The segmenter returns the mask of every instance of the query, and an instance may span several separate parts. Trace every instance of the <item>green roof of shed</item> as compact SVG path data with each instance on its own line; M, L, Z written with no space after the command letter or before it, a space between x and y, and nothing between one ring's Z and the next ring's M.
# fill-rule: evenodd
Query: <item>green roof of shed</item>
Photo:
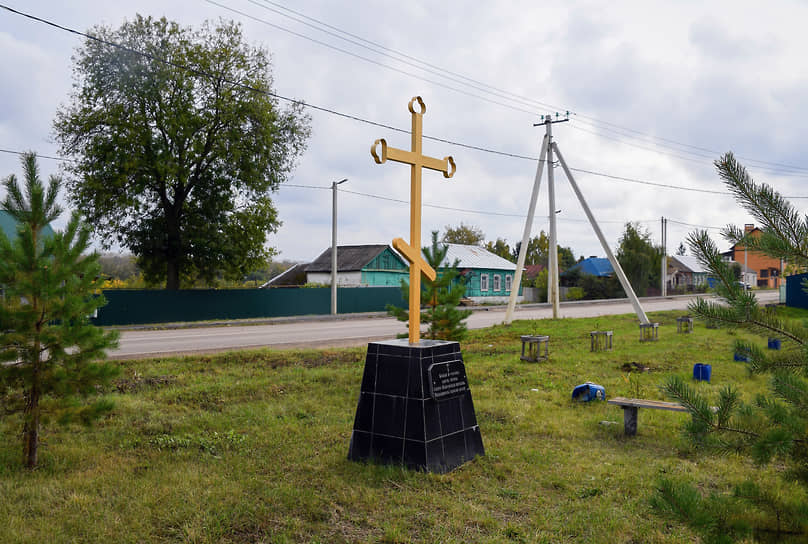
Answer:
M3 210L0 210L0 227L8 239L13 242L17 236L17 223L9 213ZM46 225L43 229L43 234L46 236L52 236L54 232L50 225Z

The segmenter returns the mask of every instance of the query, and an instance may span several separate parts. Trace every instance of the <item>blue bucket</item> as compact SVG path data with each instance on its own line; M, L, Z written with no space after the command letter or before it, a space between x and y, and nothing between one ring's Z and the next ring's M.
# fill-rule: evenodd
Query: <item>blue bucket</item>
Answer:
M705 381L710 382L711 376L711 364L706 364L698 363L693 366L693 378L698 381Z
M589 382L576 386L572 393L572 399L584 402L588 402L594 400L605 400L605 389L603 386Z
M748 350L744 350L742 351L736 351L734 354L734 361L741 362L749 362L750 358L750 354Z
M781 348L781 340L778 338L769 338L768 341L768 349L775 350L780 350Z

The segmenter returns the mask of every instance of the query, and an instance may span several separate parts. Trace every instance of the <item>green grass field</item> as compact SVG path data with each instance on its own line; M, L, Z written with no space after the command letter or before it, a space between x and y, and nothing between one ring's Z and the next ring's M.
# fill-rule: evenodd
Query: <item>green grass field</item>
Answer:
M607 395L662 398L657 388L667 374L689 377L696 361L713 364L713 384L698 383L697 388L715 395L723 384L738 384L746 400L767 387L766 377L750 377L743 363L732 362L733 331L707 329L699 322L693 335L677 335L675 319L680 313L651 314L660 324L659 342L641 344L635 316L528 321L471 332L462 349L487 455L443 476L350 462L346 459L366 350L259 351L120 362L122 376L106 394L117 404L113 414L91 427L44 426L40 468L32 473L22 468L18 417L0 418L0 542L389 542L588 542L685 543L698 539L687 527L656 515L650 504L659 477L677 477L697 483L703 491L726 492L755 472L759 482L774 481L774 468L755 469L744 457L709 455L696 451L680 434L687 414L640 409L637 437L623 437L622 410L602 402L576 403L569 398L574 385L590 380L605 386ZM550 361L537 364L520 361L519 334L550 334ZM589 353L589 330L613 329L615 350L604 353ZM648 372L627 374L631 362L650 368Z

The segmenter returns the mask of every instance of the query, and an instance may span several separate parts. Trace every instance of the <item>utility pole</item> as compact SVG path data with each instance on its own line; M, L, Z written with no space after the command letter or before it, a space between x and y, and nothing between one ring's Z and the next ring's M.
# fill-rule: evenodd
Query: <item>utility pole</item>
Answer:
M550 232L548 252L548 301L552 306L554 319L558 319L559 308L558 265L556 217L553 158L552 125L551 117L548 114L545 118L545 123L548 149L547 153L548 171L549 228Z
M548 114L542 122L533 126L545 125L546 133L542 147L520 252L517 263L517 269L504 324L511 324L516 295L520 285L521 273L524 263L535 204L537 199L543 163L546 150L548 167L548 182L550 197L549 211L550 229L550 242L548 280L548 299L553 305L553 316L557 318L559 302L557 240L555 220L556 211L555 204L553 165L553 156L556 156L604 251L639 320L643 324L648 324L649 320L644 311L640 302L627 279L619 263L613 254L599 226L563 157L556 143L552 142L551 123L569 121L569 112L566 119L558 119L554 122Z
M661 219L661 233L662 247L661 270L661 294L663 297L667 296L667 283L666 279L667 269L667 248L666 231L667 221L663 216Z
M346 178L336 182L332 182L332 244L331 267L331 314L336 316L337 312L337 186L349 180Z
M504 323L509 325L512 321L517 297L521 282L530 234L540 187L540 183L548 146L546 134L543 139L532 192L519 253L517 260L517 266L512 286Z
M548 179L551 179L552 165L552 160L547 157L550 146L551 132L550 128L551 124L569 121L569 111L567 116L560 120L557 112L555 122L550 115L546 115L540 123L533 124L534 128L545 124L546 132L542 142L539 159L536 172L519 254L517 260L517 267L508 304L504 324L512 323L516 300L521 284L521 280L537 201L539 192L541 178L545 162L548 162ZM551 235L555 234L554 191L553 194L553 201L550 205L551 214ZM552 268L548 266L548 301L555 300L550 294L551 285L553 285L551 272ZM554 307L554 317L557 317L558 308L557 303ZM558 294L557 286L554 293Z

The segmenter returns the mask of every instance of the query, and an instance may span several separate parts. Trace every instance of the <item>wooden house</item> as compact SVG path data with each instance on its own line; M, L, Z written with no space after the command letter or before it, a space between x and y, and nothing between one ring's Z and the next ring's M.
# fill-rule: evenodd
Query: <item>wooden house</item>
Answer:
M781 286L781 280L783 265L782 261L752 250L747 253L743 244L736 244L731 247L729 251L732 260L746 266L751 269L757 272L757 286L765 288L775 288ZM746 235L756 237L762 234L761 229L757 228L752 224L746 224L744 228Z
M668 263L667 280L671 288L689 288L696 287L707 284L708 271L699 261L696 257L690 256L668 256Z
M510 295L516 268L515 264L479 246L455 244L448 243L447 248L447 255L444 262L445 266L449 266L457 260L460 272L465 281L466 288L465 297L479 303L487 302L498 303L506 303Z
M408 265L401 256L388 245L382 244L375 245L350 245L337 247L337 285L346 287L353 286L399 286L402 279L408 278L409 270ZM332 255L331 248L328 248L311 263L305 267L306 283L331 285L331 273Z

